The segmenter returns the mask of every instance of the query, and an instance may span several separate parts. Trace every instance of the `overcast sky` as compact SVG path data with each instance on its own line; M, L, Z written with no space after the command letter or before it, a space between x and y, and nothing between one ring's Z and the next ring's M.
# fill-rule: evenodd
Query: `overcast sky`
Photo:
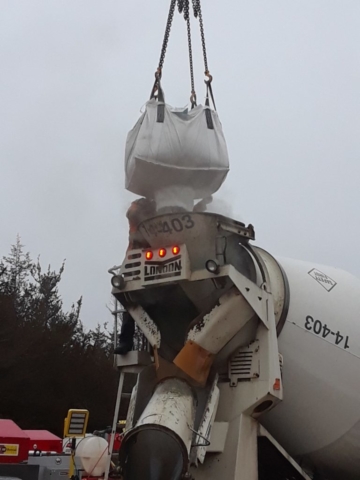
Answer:
M106 269L121 262L127 243L126 209L133 196L124 190L124 149L127 132L133 127L150 92L161 46L169 0L0 0L0 157L1 161L0 218L0 255L7 254L18 233L33 258L40 254L41 264L58 269L66 257L66 266L61 286L65 309L83 295L82 320L88 328L112 319L105 306L110 303L110 277ZM214 91L230 154L231 170L226 182L218 194L235 216L255 225L258 244L276 255L286 256L337 266L360 276L359 238L360 176L360 0L202 0L210 70L214 77ZM190 90L187 57L185 22L177 14L163 75L167 103L180 107L187 104ZM198 99L204 96L201 49L194 48Z

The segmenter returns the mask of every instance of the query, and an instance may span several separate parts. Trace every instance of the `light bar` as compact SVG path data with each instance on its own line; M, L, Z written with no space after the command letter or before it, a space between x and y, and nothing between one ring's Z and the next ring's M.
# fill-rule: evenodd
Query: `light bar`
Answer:
M168 252L166 248L162 247L155 252L152 250L147 250L143 251L143 254L146 260L150 261L154 258L154 254L161 258L162 258L166 257ZM180 246L176 245L173 246L168 248L171 248L171 254L176 255L180 254L181 248L180 250Z
M87 410L74 409L70 409L66 418L65 417L64 430L64 437L84 437L86 432L89 415L89 411Z

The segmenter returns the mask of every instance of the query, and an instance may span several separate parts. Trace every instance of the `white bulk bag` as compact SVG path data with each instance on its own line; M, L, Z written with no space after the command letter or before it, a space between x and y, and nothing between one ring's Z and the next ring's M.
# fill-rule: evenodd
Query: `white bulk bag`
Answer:
M229 169L229 162L227 148L221 125L217 113L208 106L197 105L191 111L175 109L165 103L152 98L146 105L145 111L127 137L125 160L126 182L126 189L136 194L150 198L154 198L154 193L160 189L176 186L185 186L194 192L194 198L201 198L209 196L218 190L225 179Z

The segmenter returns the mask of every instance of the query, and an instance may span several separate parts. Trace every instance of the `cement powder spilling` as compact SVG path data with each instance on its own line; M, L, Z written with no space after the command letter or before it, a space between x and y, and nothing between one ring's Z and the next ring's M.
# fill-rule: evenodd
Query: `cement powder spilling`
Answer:
M211 203L208 204L207 207L206 211L210 213L214 213L228 217L233 218L234 218L234 215L233 208L227 201L222 198L217 197L213 197ZM239 220L238 215L235 219Z
M167 210L171 210L171 208L180 209L187 211L193 211L194 203L194 192L192 188L188 187L172 185L172 186L165 187L154 191L154 197L156 205L156 209L158 213Z

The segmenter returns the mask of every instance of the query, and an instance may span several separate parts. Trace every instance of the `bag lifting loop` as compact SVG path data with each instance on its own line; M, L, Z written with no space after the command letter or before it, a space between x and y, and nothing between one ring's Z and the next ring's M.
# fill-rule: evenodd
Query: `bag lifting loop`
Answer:
M150 95L150 99L155 98L156 96L156 92L158 92L159 88L160 81L162 76L162 69L159 67L158 67L155 73L155 79L153 87Z
M209 92L213 105L214 109L216 112L216 107L211 85L213 78L209 71L205 71L205 75L209 79L204 81L206 85L206 96L205 105L207 108L205 109L205 113L207 125L208 129L209 129L213 130L214 128L212 113L210 107Z
M150 99L155 99L158 101L157 110L157 122L159 123L163 123L165 118L165 102L164 95L163 91L161 87L161 82L162 70L160 67L156 70L155 75L155 80L153 88L150 97Z

